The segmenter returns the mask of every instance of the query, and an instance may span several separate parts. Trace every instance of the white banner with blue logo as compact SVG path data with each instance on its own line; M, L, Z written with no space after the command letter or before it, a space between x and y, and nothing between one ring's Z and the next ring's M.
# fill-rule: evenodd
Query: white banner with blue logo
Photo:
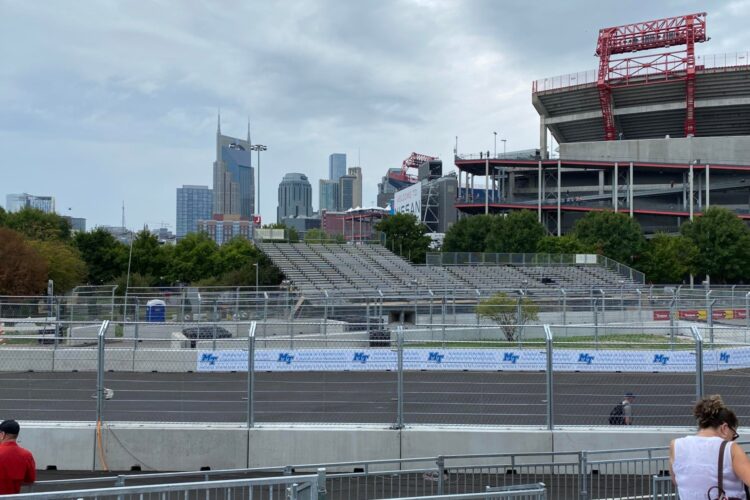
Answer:
M397 367L397 353L389 349L322 349L276 350L260 349L255 352L255 371L395 371ZM506 350L484 349L404 349L404 370L414 371L429 370L460 371L544 371L546 367L546 352L542 350L522 349ZM695 353L691 351L561 350L553 352L553 366L555 371L566 372L695 372ZM247 370L247 351L239 350L197 351L197 372L226 372ZM745 368L750 368L750 347L704 351L704 371L712 371Z

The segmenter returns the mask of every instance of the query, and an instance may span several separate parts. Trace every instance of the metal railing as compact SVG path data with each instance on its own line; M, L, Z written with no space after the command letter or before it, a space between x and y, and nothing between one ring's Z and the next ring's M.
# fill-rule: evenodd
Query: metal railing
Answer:
M320 470L317 475L297 476L284 476L275 478L241 479L218 481L134 486L49 492L29 493L3 496L10 499L66 499L127 500L132 499L147 500L152 498L162 500L196 498L200 497L225 500L236 498L244 498L302 500L311 500L321 498L318 493L325 490L318 487L325 482L325 470Z
M120 488L144 482L169 481L176 487L183 481L194 481L197 476L206 484L221 484L228 479L252 475L285 475L274 484L310 481L313 476L294 476L292 471L317 471L317 490L326 492L328 499L368 499L403 497L417 497L479 493L485 491L487 486L507 492L526 490L531 483L540 487L543 482L549 500L587 500L601 498L652 498L656 500L667 500L675 497L668 471L668 447L641 448L570 452L457 455L372 461L290 465L281 467L147 474L136 474L73 480L41 481L32 487L37 490L81 489L81 485L94 484ZM356 472L333 472L347 468Z
M594 85L597 81L597 70L588 70L535 80L532 84L532 93L540 92L566 88L573 88ZM699 70L723 71L750 66L750 52L746 51L744 52L738 52L718 54L696 55L696 59L695 63ZM659 72L655 68L654 72Z

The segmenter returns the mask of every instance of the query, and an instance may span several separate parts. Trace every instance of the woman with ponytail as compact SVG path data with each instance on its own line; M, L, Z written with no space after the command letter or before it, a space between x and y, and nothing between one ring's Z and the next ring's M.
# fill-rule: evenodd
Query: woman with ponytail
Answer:
M738 421L736 414L724 404L720 396L714 395L701 400L695 405L693 413L697 421L699 431L694 435L673 440L670 445L670 468L673 481L677 487L680 500L713 500L736 499L749 500L746 485L750 484L750 460L740 445L734 442L739 437L737 433Z

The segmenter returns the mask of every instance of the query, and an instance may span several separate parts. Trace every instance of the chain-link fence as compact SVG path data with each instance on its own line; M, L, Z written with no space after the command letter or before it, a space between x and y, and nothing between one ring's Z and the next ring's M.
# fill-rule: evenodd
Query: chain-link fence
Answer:
M0 377L8 389L0 395L1 405L16 418L32 420L77 420L246 423L283 422L388 424L529 425L551 428L557 425L610 425L610 414L629 392L635 395L629 406L633 425L691 425L691 406L701 394L721 393L741 418L750 415L750 352L746 327L685 321L629 323L604 322L551 325L498 325L480 321L462 324L438 323L408 327L397 324L320 321L237 322L72 322L50 318L17 319L7 326L0 347Z

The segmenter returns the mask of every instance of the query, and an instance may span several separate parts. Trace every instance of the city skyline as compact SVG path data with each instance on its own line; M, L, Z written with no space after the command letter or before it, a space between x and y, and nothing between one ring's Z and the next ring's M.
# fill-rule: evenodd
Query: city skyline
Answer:
M694 1L642 5L637 15L626 5L612 5L603 10L596 1L579 1L538 5L516 2L500 8L492 2L388 2L332 8L328 1L303 2L282 9L273 5L242 6L224 10L201 4L188 9L169 1L150 7L133 4L101 4L95 14L84 5L69 3L64 11L51 2L4 2L0 26L6 53L0 97L0 149L5 153L0 164L0 182L5 194L29 192L54 196L60 211L87 218L89 227L120 224L122 200L127 206L127 226L134 229L174 218L176 188L183 184L210 185L217 106L222 108L222 126L231 131L245 130L249 113L254 140L269 147L261 156L261 212L264 222L272 221L276 208L275 190L286 172L304 172L313 182L327 177L329 153L344 152L352 159L360 148L363 173L362 205L369 206L377 197L376 185L388 168L396 168L412 150L442 158L449 174L457 135L459 153L493 150L493 130L509 151L538 146L539 120L529 98L532 80L596 68L597 60L592 56L598 28L624 23L707 10L710 41L697 48L699 55L750 49L750 36L741 24L750 5L747 0L711 5ZM408 23L415 18L423 19L432 29L416 38ZM252 32L242 28L249 17L256 19ZM319 207L318 189L313 189L313 206ZM364 28L357 20L370 19ZM564 34L566 44L555 43Z

